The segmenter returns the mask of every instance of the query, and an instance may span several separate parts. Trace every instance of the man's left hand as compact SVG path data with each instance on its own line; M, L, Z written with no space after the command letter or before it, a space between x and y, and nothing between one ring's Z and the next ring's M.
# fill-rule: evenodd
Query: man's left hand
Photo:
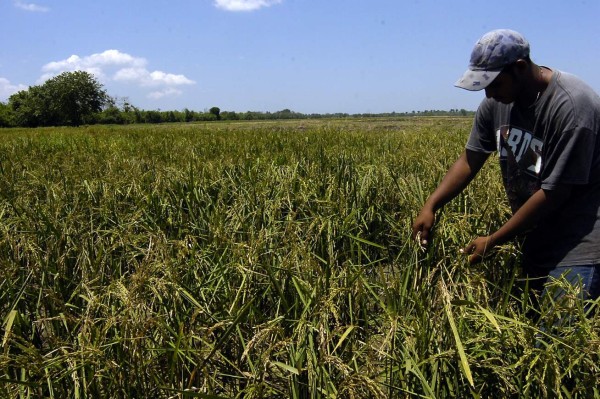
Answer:
M482 236L475 239L468 245L463 249L460 250L460 252L469 256L469 264L476 264L480 262L486 256L490 253L495 246L492 236Z

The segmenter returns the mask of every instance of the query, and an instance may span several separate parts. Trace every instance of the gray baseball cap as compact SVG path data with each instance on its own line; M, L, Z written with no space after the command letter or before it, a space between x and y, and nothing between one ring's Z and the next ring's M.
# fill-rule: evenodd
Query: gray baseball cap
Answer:
M528 57L530 53L530 47L528 41L519 33L515 31L507 29L499 29L487 33L477 41L472 51L469 67L462 77L455 84L455 86L461 88L472 91L476 91L481 90L488 86L500 73L504 67L515 62L520 59Z

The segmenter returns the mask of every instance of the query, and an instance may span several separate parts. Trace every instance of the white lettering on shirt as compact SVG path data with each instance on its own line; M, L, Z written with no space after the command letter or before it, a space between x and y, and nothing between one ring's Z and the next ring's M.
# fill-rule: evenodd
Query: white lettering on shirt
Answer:
M497 130L497 137L498 147L501 159L510 159L517 163L520 168L537 175L541 170L543 142L530 132L517 128L511 128L503 127Z

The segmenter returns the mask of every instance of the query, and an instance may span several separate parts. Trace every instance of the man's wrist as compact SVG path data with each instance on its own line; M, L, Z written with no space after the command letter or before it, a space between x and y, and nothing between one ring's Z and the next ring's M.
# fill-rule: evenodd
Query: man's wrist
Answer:
M491 233L488 237L488 245L491 247L495 247L495 246L503 244L503 242L501 236L497 233L499 232L493 232L495 233Z

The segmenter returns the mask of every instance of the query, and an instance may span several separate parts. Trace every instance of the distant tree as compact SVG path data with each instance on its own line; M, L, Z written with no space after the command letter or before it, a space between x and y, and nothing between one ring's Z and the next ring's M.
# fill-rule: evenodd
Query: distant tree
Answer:
M26 90L20 91L10 96L8 104L13 116L13 121L16 126L31 127L41 126L47 123L49 118L49 113L47 110L47 99L40 86L33 86Z
M274 118L279 119L289 119L293 118L293 114L291 110L287 109L286 109L279 111L274 114Z
M4 103L0 102L0 127L8 127L12 126L12 113L8 105Z
M101 124L124 124L126 121L124 117L125 113L120 111L118 107L111 105L103 110L98 117L97 122Z
M220 116L222 120L236 120L240 119L238 114L236 112L232 111L225 111L221 113Z
M193 118L192 111L191 111L187 108L186 107L183 111L184 116L183 117L184 122L188 122L192 121Z
M52 104L58 118L58 124L78 126L90 115L101 111L103 106L108 102L109 98L106 92L92 74L84 71L75 71L73 72L65 72L45 82L43 87L53 99Z
M15 115L15 123L21 126L33 126L66 125L77 126L91 119L93 115L101 111L106 104L111 104L110 99L100 83L90 73L83 71L76 71L72 72L65 72L47 81L40 86L33 86L26 90L18 92L9 98L9 105Z
M205 113L198 113L196 117L195 116L195 121L217 121L217 118L216 114L208 112L203 112Z
M160 111L149 110L144 112L144 122L149 123L159 123L163 122Z
M216 119L219 120L220 120L220 109L217 107L212 107L211 109L210 107L209 113L215 115Z

